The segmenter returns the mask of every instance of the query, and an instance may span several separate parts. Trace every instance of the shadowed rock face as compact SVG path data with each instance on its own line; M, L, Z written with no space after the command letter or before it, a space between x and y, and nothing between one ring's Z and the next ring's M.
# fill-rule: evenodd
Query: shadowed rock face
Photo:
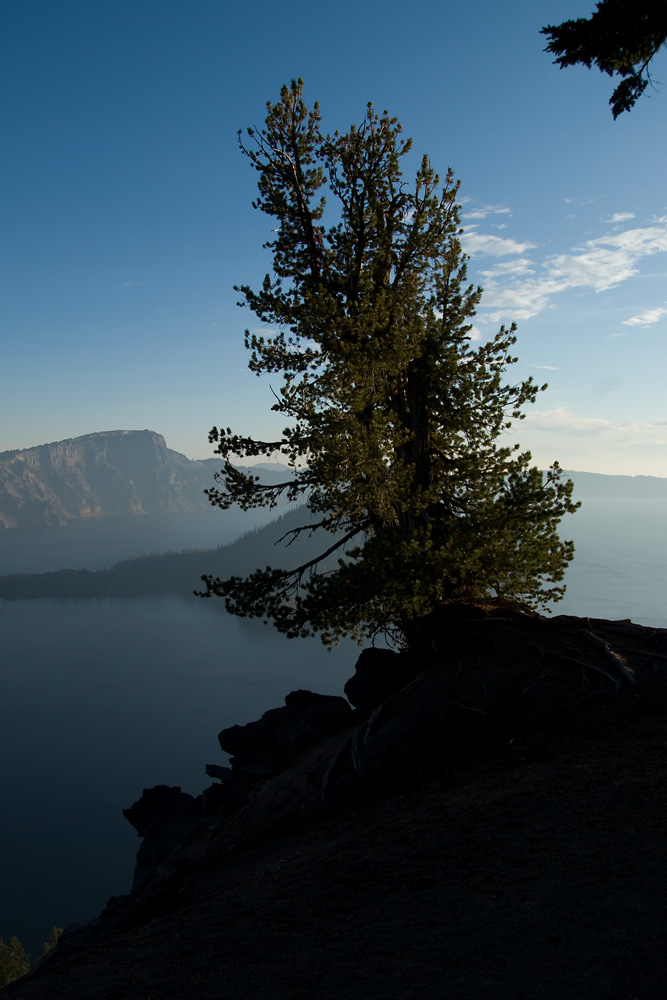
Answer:
M203 490L213 484L213 474L220 469L220 460L193 461L167 447L163 436L149 430L101 432L23 450L0 453L0 528L9 528L65 525L72 519L135 514L179 513L207 509L209 505Z
M219 732L218 739L223 751L232 755L232 769L244 775L263 777L269 777L279 773L296 764L312 744L348 728L351 723L351 707L344 698L300 690L289 693L285 699L285 707L266 711L260 720L242 726L236 725Z

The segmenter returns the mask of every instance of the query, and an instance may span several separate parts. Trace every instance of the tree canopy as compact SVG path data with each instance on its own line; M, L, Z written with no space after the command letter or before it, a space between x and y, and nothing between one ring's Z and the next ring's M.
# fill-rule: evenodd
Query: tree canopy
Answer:
M590 18L579 18L544 27L541 32L551 38L545 51L556 54L555 62L562 68L580 63L590 68L594 65L610 76L617 74L623 78L613 92L609 102L615 119L624 111L630 110L646 89L650 81L649 64L667 38L667 2L661 0L600 0Z
M347 634L359 639L384 634L412 646L424 640L424 624L438 603L500 596L540 607L563 596L562 577L574 547L558 538L558 520L576 506L556 464L545 474L530 464L531 456L507 440L510 426L541 390L531 379L507 383L504 372L514 363L515 330L502 327L490 341L475 343L471 324L482 290L467 283L457 200L459 186L450 169L442 182L425 155L411 184L403 179L403 163L411 148L397 120L368 106L362 122L345 133L323 134L319 106L306 107L301 80L283 88L277 104L268 103L265 127L238 134L241 148L259 174L256 207L276 221L269 243L274 268L258 290L240 286L241 301L266 325L265 332L246 332L250 370L279 377L272 408L289 422L277 440L261 441L215 426L208 437L226 462L208 499L220 508L273 504L280 495L305 502L303 524L287 532L283 544L306 533L313 536L313 555L288 569L260 569L246 578L206 578L206 595L222 595L231 613L262 617L290 636L319 634L328 645ZM282 483L268 486L233 465L237 459L278 454L293 470Z

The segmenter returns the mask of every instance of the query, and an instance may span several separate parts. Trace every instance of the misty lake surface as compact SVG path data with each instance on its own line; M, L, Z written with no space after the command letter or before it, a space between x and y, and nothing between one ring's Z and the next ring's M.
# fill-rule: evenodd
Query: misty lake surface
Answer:
M282 703L286 693L300 687L338 695L353 670L359 647L346 642L329 654L318 640L288 641L267 627L225 615L218 602L167 596L126 599L0 601L0 749L3 773L3 819L0 829L0 937L17 936L35 953L54 923L64 926L95 917L110 896L129 892L139 838L121 814L147 787L158 784L178 785L196 795L209 784L204 764L225 762L215 737L222 727L249 721ZM578 552L567 576L568 594L554 612L610 618L629 618L642 624L667 628L667 504L662 500L594 499L565 523L563 535L574 539ZM83 522L65 528L0 532L0 573L71 568L102 568L129 556L172 549L209 547L228 541L251 526L246 515L211 513Z

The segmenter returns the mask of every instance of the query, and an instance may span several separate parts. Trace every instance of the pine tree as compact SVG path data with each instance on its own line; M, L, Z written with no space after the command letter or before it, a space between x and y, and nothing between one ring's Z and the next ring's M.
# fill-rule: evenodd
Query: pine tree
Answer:
M330 645L344 635L374 637L382 633L410 646L423 640L426 618L440 602L487 599L491 593L539 607L563 595L561 580L574 546L559 539L556 528L564 513L574 511L571 482L562 482L557 463L545 474L530 465L530 454L506 442L509 428L540 390L531 379L507 384L504 371L514 363L515 328L501 328L493 339L474 347L470 325L482 290L468 284L457 202L458 186L450 169L442 183L425 156L410 187L402 178L402 161L411 149L395 119L368 106L362 123L343 134L322 134L319 107L306 108L300 80L282 89L280 102L268 105L265 127L238 134L241 148L259 174L256 207L276 220L272 270L258 291L241 285L242 302L270 329L264 334L245 332L251 371L282 377L272 409L290 421L278 440L260 441L214 427L209 438L226 462L209 500L222 508L272 504L282 495L305 501L308 517L282 541L307 532L322 540L314 555L289 570L268 569L226 580L207 578L205 596L222 595L232 614L262 617L291 637L318 634ZM294 473L274 487L236 469L231 461L278 453Z
M48 953L54 949L57 944L60 937L63 933L63 928L54 925L51 930L48 939L42 944L41 957L45 957Z
M0 937L0 988L7 985L30 971L30 960L21 943L16 937L11 937L8 945Z

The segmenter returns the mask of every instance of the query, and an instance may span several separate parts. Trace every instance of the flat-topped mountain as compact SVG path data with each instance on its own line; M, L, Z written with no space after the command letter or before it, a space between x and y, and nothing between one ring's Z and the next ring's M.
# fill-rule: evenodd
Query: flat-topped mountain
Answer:
M149 430L118 430L91 434L26 449L0 453L0 529L65 525L74 519L126 515L181 513L208 509L209 504L203 490L215 486L213 476L222 466L222 459L192 460L169 448L161 435ZM272 474L268 466L263 474L269 482Z
M119 430L92 434L22 450L0 453L0 528L8 528L63 525L74 519L130 514L177 513L204 509L209 505L203 489L212 485L214 472L220 469L220 460L193 461L168 448L162 436L150 430L130 431Z

